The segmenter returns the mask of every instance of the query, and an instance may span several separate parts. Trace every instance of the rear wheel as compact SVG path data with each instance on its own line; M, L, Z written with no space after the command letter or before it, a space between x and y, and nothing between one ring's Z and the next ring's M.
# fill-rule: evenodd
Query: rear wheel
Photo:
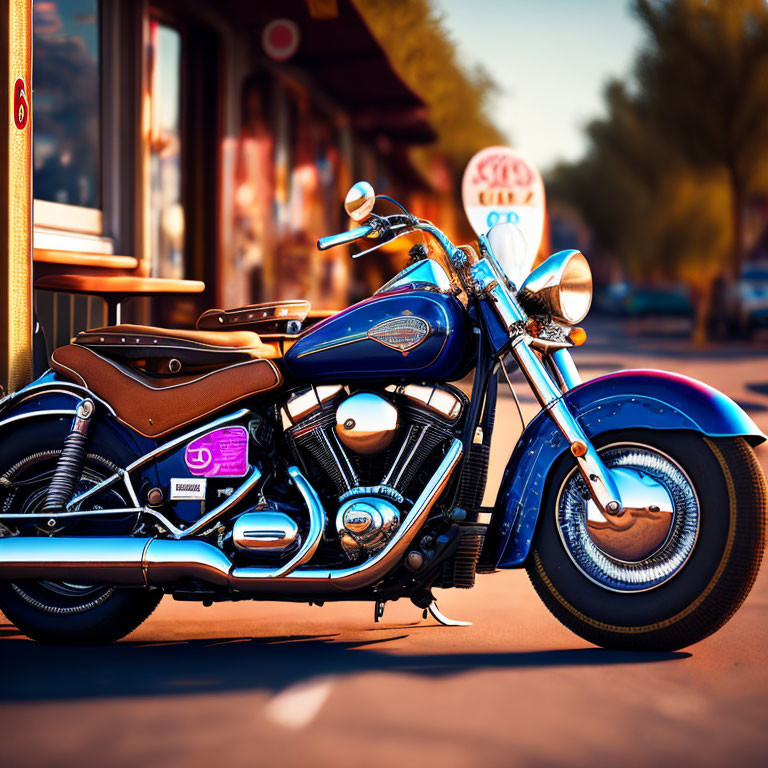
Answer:
M533 585L551 612L567 627L594 644L612 648L655 650L674 650L697 642L723 626L743 602L756 578L764 547L767 495L765 478L750 446L741 438L709 439L697 434L638 430L603 435L595 442L604 462L630 491L623 500L628 511L612 526L593 508L586 487L567 456L555 467L527 569Z
M26 635L40 642L60 644L97 644L115 641L130 633L152 613L162 597L161 590L123 589L107 586L38 580L34 581L0 582L0 611ZM33 517L41 508L59 456L60 450L38 452L13 463L0 479L8 490L3 501L3 511L28 515L28 519L5 520L0 535L130 535L134 524L133 517L74 519ZM86 459L75 492L81 492L93 486L114 472L114 465L102 456L91 454ZM94 508L122 508L132 506L117 489L111 488L96 494L88 503Z

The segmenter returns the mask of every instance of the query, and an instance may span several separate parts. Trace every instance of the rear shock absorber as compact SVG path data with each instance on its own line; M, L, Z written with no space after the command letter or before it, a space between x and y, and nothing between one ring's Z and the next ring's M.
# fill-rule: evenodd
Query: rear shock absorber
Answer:
M92 399L86 398L78 404L74 421L71 429L64 441L63 448L52 480L49 486L43 508L43 512L55 514L62 511L72 497L76 483L81 476L87 445L87 437L90 425L95 408Z

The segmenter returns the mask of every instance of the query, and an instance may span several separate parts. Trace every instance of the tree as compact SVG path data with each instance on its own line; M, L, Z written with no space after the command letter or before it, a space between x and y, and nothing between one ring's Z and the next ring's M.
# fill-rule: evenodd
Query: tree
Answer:
M607 117L588 125L589 149L583 161L557 168L548 181L550 197L561 196L576 206L592 229L598 245L618 256L633 279L685 281L691 289L696 313L695 338L704 340L714 282L729 268L733 277L739 274L743 252L741 214L748 195L768 185L768 6L760 0L636 0L637 11L649 31L649 41L638 58L629 84L613 83L606 88Z
M731 194L732 257L731 268L734 277L738 277L743 256L742 213L748 195L753 189L757 176L768 160L768 5L762 0L636 0L636 9L649 34L649 44L637 62L636 75L641 95L654 129L678 152L696 167L708 171L725 170Z
M398 0L397 4L389 0L354 0L356 6L374 34L381 42L397 71L427 104L430 120L438 135L436 145L426 152L428 156L435 152L447 159L455 176L459 176L474 153L487 146L504 142L504 137L490 118L490 107L497 87L488 73L480 65L468 70L460 63L453 43L429 0Z

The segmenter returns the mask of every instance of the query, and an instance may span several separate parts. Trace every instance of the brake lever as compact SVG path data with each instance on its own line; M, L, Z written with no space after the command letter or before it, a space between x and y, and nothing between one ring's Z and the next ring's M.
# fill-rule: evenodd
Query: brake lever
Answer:
M352 258L356 259L373 251L377 250L381 246L413 232L418 220L409 214L405 215L399 214L393 214L386 217L375 216L368 222L374 231L378 233L375 238L369 235L367 239L375 239L375 244L369 248L356 254L352 254Z
M352 254L352 258L356 259L371 252L376 250L382 246L399 238L411 234L416 230L410 229L405 230L385 239L377 241L376 245L358 253ZM399 225L403 227L406 225Z

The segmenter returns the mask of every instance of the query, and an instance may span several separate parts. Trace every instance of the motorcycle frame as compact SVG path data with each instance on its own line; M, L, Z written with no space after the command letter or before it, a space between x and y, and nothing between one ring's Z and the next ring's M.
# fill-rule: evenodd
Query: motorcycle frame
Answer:
M470 268L476 290L468 293L478 340L473 389L461 440L462 456L468 455L476 429L495 404L496 369L505 357L513 356L543 409L525 428L512 453L492 513L487 542L480 562L486 569L520 567L528 555L552 464L569 449L590 480L607 476L593 495L604 504L618 497L610 491L610 474L603 472L591 439L610 429L638 428L690 429L712 437L741 436L756 444L766 439L749 417L729 398L699 382L658 372L635 372L632 376L613 374L582 386L567 349L542 349L525 331L527 316L520 307L485 238L479 238L484 257ZM154 516L177 541L205 531L257 486L261 476L255 466L229 498L187 527L175 526L160 513L140 504L130 475L197 436L248 415L248 408L240 408L177 436L159 446L118 424L137 448L138 457L93 488L71 499L63 515L136 512ZM39 408L25 411L22 406L36 397L63 395L81 402L86 396L98 403L101 414L117 418L108 404L80 386L60 381L52 374L0 402L0 413L15 410L0 422L0 428L28 419L74 417L76 408ZM122 481L135 508L117 510L72 510L99 490ZM469 269L466 254L428 222L419 221L417 228L435 237L456 269ZM586 458L577 456L572 450L575 443L587 446ZM460 464L457 456L453 479L457 479Z
M73 497L66 506L67 513L90 497L122 480L125 487L135 507L132 511L148 514L158 519L174 538L179 539L202 533L237 503L241 501L255 488L262 476L261 471L254 466L234 492L218 505L185 529L178 527L156 510L140 504L131 479L131 474L151 462L199 436L246 416L251 412L246 408L240 408L233 412L208 422L166 442L139 457L104 480L86 491Z

